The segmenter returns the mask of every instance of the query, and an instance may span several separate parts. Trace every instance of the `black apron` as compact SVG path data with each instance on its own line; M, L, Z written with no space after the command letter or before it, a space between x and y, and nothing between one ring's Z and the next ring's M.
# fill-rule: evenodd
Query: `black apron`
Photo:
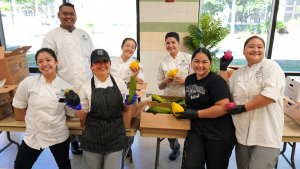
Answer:
M107 153L119 151L126 147L126 132L122 114L123 106L123 98L119 89L113 77L110 76L113 83L113 87L101 88L95 88L94 76L91 80L92 95L91 96L91 110L88 114L84 125L83 130L81 142L81 148L84 150L96 153Z

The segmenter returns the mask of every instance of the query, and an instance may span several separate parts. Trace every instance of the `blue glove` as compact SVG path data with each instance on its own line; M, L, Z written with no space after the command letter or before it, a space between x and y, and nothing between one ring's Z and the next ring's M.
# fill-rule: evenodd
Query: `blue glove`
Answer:
M66 101L66 105L67 105L72 108L76 110L81 110L82 108L82 106L80 102L77 106L73 106L67 102Z
M128 99L129 95L126 95L125 104L127 105L131 105L135 103L137 98L137 93L135 93L134 97L133 95L133 100L131 101L134 101L130 104L128 103Z

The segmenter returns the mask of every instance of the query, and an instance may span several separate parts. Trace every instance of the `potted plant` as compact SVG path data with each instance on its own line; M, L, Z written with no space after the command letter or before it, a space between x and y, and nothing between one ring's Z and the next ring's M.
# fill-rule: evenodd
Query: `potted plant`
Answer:
M220 58L216 57L216 53L220 50L218 44L229 34L229 30L225 27L222 27L222 22L219 18L215 19L205 13L204 13L199 16L198 26L194 25L190 25L188 26L188 30L189 36L187 36L183 38L184 44L183 44L188 50L192 52L199 47L204 47L208 49L212 54L212 61L213 59L212 65L210 69L211 70L216 73L218 72L219 63L219 59Z

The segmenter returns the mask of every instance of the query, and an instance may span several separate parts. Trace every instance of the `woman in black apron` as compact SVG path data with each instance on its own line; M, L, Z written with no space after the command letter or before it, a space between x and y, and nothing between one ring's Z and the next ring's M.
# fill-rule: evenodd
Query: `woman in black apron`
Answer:
M83 129L81 143L81 147L84 151L87 161L89 169L110 169L119 168L122 151L126 146L126 133L123 119L122 112L130 109L131 105L135 103L137 95L133 98L133 103L129 105L127 101L128 97L128 91L124 82L121 78L111 76L107 73L111 65L110 59L108 53L102 49L95 49L91 55L91 68L95 74L92 79L84 83L81 88L79 93L81 103L73 108L77 110L77 114L80 119L86 119Z
M229 103L229 91L227 87L227 84L223 78L208 69L211 67L212 60L211 53L205 48L197 48L192 55L192 62L191 66L195 72L195 73L188 76L185 81L185 92L186 106L184 112L178 112L179 116L175 117L181 119L191 119L191 128L188 133L187 140L185 167L187 169L204 169L206 164L207 169L227 169L232 150L236 142L235 129L231 117L227 112L225 108L225 104Z

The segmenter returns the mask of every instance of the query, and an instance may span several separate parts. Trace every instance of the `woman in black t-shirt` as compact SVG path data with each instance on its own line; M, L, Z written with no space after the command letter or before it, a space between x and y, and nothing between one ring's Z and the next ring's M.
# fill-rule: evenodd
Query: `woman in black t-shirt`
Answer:
M207 168L208 169L226 169L228 166L230 156L236 142L235 129L231 117L227 112L225 108L225 104L229 103L229 92L226 81L220 76L209 70L212 63L211 53L205 48L197 48L192 55L192 62L191 66L195 73L188 76L185 81L185 92L186 106L184 112L178 112L179 116L175 117L179 119L191 119L191 128L188 134L187 139L185 169L204 169L205 163Z

